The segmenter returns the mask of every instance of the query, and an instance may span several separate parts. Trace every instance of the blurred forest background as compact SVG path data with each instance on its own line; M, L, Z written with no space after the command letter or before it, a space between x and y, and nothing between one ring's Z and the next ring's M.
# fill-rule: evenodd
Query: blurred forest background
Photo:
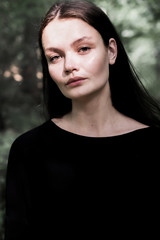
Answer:
M4 221L5 203L4 199L5 189L5 178L8 155L10 147L15 138L24 132L44 122L42 102L42 76L38 45L38 31L41 20L48 9L56 1L52 0L1 0L0 7L0 98L0 240L3 240L4 226ZM160 4L159 0L92 0L107 13L117 29L121 37L130 58L140 75L144 84L152 95L158 100L160 100Z

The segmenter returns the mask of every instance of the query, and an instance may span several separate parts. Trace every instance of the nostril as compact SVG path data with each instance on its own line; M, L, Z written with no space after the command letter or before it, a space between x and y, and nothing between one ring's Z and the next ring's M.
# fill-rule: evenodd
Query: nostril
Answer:
M74 71L78 71L78 68L74 67L68 67L66 68L65 66L65 72L66 74L70 73Z
M73 71L65 70L65 74L66 72L67 74L72 72Z

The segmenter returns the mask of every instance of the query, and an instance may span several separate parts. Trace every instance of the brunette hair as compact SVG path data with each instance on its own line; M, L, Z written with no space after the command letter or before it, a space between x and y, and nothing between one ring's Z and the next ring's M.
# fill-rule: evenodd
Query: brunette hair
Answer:
M115 64L109 66L109 80L111 92L112 104L118 111L138 121L151 126L160 126L160 107L156 101L152 98L144 87L127 55L121 40L109 18L102 10L91 2L79 0L73 1L62 1L54 4L47 13L41 24L39 35L39 43L41 54L43 73L43 85L44 101L49 117L49 118L60 117L72 110L71 100L65 97L51 78L49 74L47 61L44 52L42 44L42 36L44 28L53 20L57 17L60 19L75 18L81 19L96 29L102 37L106 47L108 46L110 38L114 38L117 44L118 54Z

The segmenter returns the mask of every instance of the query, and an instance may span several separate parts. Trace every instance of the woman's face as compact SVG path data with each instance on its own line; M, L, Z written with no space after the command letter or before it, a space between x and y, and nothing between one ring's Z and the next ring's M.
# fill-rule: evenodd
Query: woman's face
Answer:
M73 18L68 19L55 19L46 26L43 32L42 37L42 42L48 65L49 72L51 77L55 82L58 86L62 93L67 97L73 100L92 95L102 92L104 92L105 88L107 89L109 74L109 64L114 64L116 57L116 44L114 39L110 39L108 48L105 47L103 40L100 34L91 26L85 22L79 19Z

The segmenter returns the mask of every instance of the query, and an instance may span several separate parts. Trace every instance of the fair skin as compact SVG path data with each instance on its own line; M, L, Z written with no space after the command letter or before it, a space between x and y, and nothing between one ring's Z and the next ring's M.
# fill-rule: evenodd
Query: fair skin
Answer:
M61 118L51 119L54 123L63 129L81 135L92 137L102 137L113 136L122 134L146 127L148 127L118 112L112 105L109 82L109 65L115 63L117 56L117 46L115 41L112 37L109 41L109 45L106 49L102 38L98 31L84 21L75 18L65 19L60 19L56 18L47 25L44 30L42 36L42 42L48 65L50 75L64 95L72 100L72 111Z

